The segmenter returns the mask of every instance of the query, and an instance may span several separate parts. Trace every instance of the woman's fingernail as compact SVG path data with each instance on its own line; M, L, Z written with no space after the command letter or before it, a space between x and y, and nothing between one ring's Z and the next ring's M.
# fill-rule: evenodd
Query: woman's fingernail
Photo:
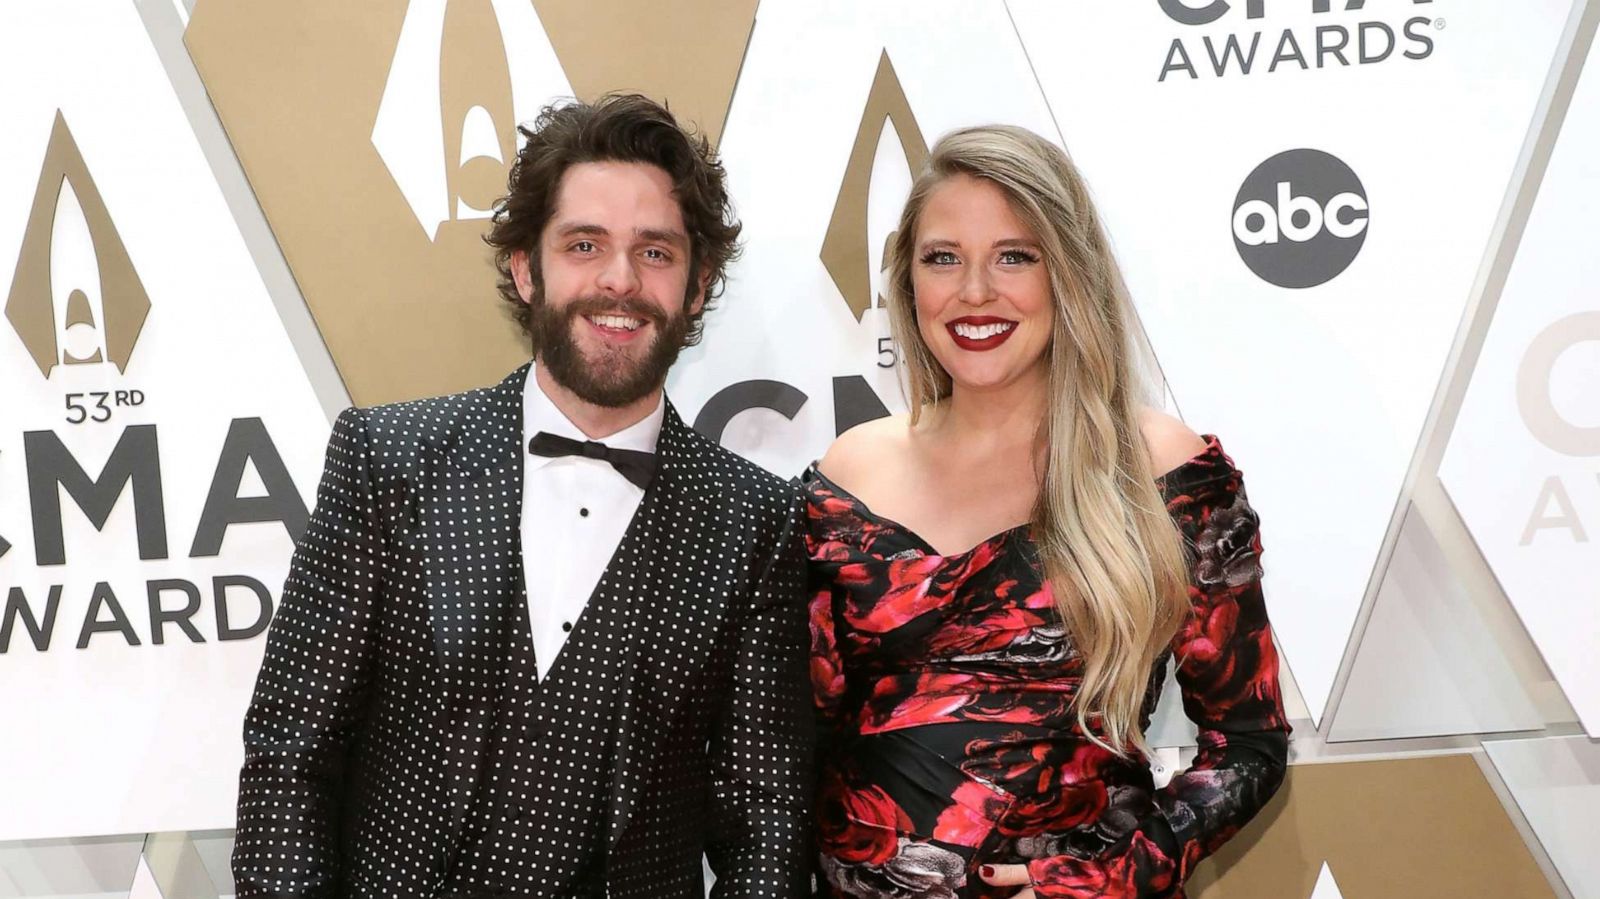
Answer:
M987 878L994 876L994 868L990 865L982 865L979 870L980 876Z

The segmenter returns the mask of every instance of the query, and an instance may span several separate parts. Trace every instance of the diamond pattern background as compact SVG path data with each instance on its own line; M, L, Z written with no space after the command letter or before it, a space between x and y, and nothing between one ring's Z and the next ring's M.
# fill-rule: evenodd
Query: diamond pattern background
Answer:
M1492 859L1475 886L1511 895L1600 896L1600 863L1587 848L1600 776L1591 693L1600 633L1568 610L1600 598L1593 548L1600 522L1594 458L1543 456L1515 412L1517 365L1531 335L1563 317L1597 310L1591 234L1562 227L1560 200L1592 207L1600 192L1589 141L1600 131L1600 69L1591 61L1600 3L1454 0L1321 14L1270 3L1264 17L1178 27L1152 2L1068 6L1043 0L858 4L777 0L698 11L719 47L704 79L657 58L627 70L594 63L592 30L622 30L648 4L610 0L596 22L558 3L523 3L547 33L554 65L577 91L629 87L688 96L723 147L753 246L701 349L690 353L672 388L691 414L725 386L728 371L782 367L785 328L834 333L851 314L819 254L879 57L890 59L924 138L984 115L1021 122L1065 143L1091 177L1179 408L1192 420L1224 433L1253 476L1253 497L1278 534L1270 589L1297 729L1290 789L1198 875L1193 896L1396 896L1377 872L1401 863L1442 878L1463 867L1394 836L1364 844L1350 835L1383 814L1353 797L1431 783L1438 794L1476 797L1479 821L1419 798L1401 802L1409 815L1435 820L1432 839ZM330 228L358 221L417 223L370 137L406 4L396 0L373 28L317 33L291 65L312 65L315 47L345 48L357 62L319 74L344 81L353 133L371 154L360 186L302 196L260 134L311 119L272 96L271 75L252 93L225 53L241 11L218 0L137 0L134 6L326 415L347 404L440 392L486 379L471 366L411 369L351 312L362 276L397 250L380 242L348 260L328 251ZM1355 264L1320 293L1266 290L1238 260L1225 227L1238 181L1271 152L1302 144L1340 149L1372 194L1373 227ZM221 897L231 895L229 831L214 829L0 843L0 896ZM1262 33L1269 56L1281 32L1424 15L1435 57L1370 65L1157 81L1173 39L1202 54L1205 40ZM777 469L814 456L831 435L842 367L860 350L844 338L827 373L786 373L810 398L790 420L759 412L733 418L724 440ZM490 309L471 221L414 280L427 286L390 310L401 325L458 296ZM478 317L442 342L437 354L496 370L520 352L491 317ZM825 92L790 164L763 143L794 109L770 104L786 90ZM1514 554L1537 512L1558 523L1535 536L1542 546L1565 534L1583 556L1522 566ZM1347 366L1353 392L1295 396L1295 387L1322 382L1295 369L1330 359ZM1556 385L1551 400L1577 426L1600 426L1594 395ZM988 106L967 99L950 66L962 46L989 64L965 79L992 87ZM1360 512L1322 525L1295 505L1314 487ZM1560 476L1588 545L1574 541L1559 500L1533 505L1547 476ZM1425 208L1431 196L1465 194L1450 242ZM1364 469L1359 504L1344 481L1305 475L1342 463ZM0 537L0 600L25 552ZM1181 714L1157 725L1180 762L1188 753ZM1382 352L1319 353L1380 329ZM1579 346L1555 372L1582 381L1595 357ZM1246 320L1256 337L1251 352L1215 359ZM624 32L640 58L653 54L649 28ZM1538 289L1537 270L1581 293ZM1266 378L1270 397L1241 400L1241 390ZM1378 436L1353 449L1352 423ZM351 27L334 10L316 28ZM871 380L892 408L892 382ZM1338 293L1358 282L1373 298ZM1424 303L1410 285L1438 292ZM19 501L6 483L0 505Z

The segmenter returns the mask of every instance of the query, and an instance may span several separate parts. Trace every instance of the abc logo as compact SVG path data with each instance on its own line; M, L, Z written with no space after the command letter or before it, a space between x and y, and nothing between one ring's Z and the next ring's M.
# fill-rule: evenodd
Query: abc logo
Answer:
M1368 198L1359 179L1350 167L1330 153L1312 149L1296 149L1277 154L1263 162L1246 178L1237 195L1232 216L1232 229L1236 247L1245 264L1262 279L1284 288L1306 288L1323 284L1343 272L1354 261L1364 242L1369 222Z

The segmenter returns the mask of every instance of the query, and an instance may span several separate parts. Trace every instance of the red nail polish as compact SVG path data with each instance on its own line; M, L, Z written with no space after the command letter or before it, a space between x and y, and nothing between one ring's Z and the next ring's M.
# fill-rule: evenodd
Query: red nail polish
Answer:
M981 865L979 871L980 875L986 878L994 876L994 868L990 865Z

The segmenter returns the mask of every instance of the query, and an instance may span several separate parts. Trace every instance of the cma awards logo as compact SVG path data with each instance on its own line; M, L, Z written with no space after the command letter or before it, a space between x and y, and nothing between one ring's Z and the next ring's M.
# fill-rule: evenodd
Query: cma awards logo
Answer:
M1369 207L1365 189L1353 170L1339 158L1318 149L1296 149L1277 154L1263 162L1246 178L1235 199L1231 222L1235 245L1243 261L1259 278L1284 288L1309 288L1328 282L1348 268L1362 249L1369 225Z
M47 397L57 365L74 370L110 366L124 373L152 305L63 115L57 112L6 304L6 315L43 377L21 395ZM37 567L66 566L73 555L83 564L104 564L104 554L66 539L65 506L76 505L80 518L103 532L117 508L131 509L133 544L141 561L169 560L168 526L158 424L142 423L123 426L112 446L97 475L89 472L54 428L22 432L25 476ZM149 631L141 634L109 581L94 584L77 636L76 649L88 648L96 634L116 632L128 646L164 643L170 624L192 643L208 642L195 620L208 586L214 607L212 640L246 640L264 633L274 605L267 585L248 574L215 575L206 586L177 577L153 579L122 593L149 607ZM229 528L247 522L277 522L296 540L309 521L306 506L260 417L244 417L229 423L189 550L189 559L219 556ZM31 597L21 586L10 586L0 607L0 655L11 650L24 630L36 651L45 652L54 644L65 585L57 582ZM64 422L72 430L111 429L146 401L143 390L123 389L65 393ZM241 497L251 470L260 486ZM249 596L244 615L231 597ZM13 545L0 537L0 561ZM192 431L179 431L179 439L192 439ZM22 491L1 490L8 498Z
M1211 0L1155 0L1164 14L1176 24L1192 28L1214 25L1223 30L1196 36L1185 32L1170 40L1157 80L1164 83L1170 76L1186 76L1188 80L1378 64L1397 59L1422 60L1431 57L1436 49L1434 34L1445 29L1445 19L1415 14L1402 21L1384 21L1373 17L1378 10L1368 11L1366 0ZM1260 28L1270 6L1274 13L1311 13L1303 27ZM1419 6L1431 6L1434 0L1374 0L1374 6L1396 18L1402 11ZM1352 19L1351 13L1365 13L1365 17ZM1242 30L1228 29L1243 24Z
M927 161L929 150L887 52L879 59L819 256L856 323L878 328L882 320L867 322L869 312L884 310L887 255L915 174ZM736 382L708 399L695 421L696 428L719 443L727 424L738 414L756 408L773 410L791 421L810 398L794 385L765 379ZM856 425L888 415L890 410L865 376L857 374L832 377L835 435ZM891 337L883 336L876 339L876 364L883 369L893 369L898 361Z
M913 174L923 168L929 151L886 51L881 55L821 252L822 262L859 323L868 309L883 306L887 254L903 207L912 186Z
M494 200L504 192L507 172L518 147L517 122L531 120L548 100L572 92L532 3L522 0L412 0L406 12L370 139L429 240L438 240L440 229L449 223L490 218Z
M151 304L63 116L57 112L48 142L44 161L6 305L6 317L46 379L57 365L73 366L108 363L125 372Z

